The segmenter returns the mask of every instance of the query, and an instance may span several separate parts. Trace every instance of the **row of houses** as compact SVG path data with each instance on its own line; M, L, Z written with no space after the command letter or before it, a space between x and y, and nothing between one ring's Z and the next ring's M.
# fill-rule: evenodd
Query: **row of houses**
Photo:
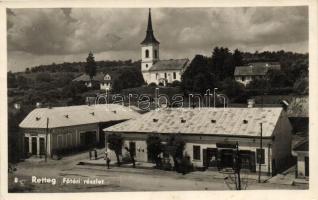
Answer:
M121 150L125 153L125 147L133 148L136 161L141 162L152 162L147 151L147 138L151 135L159 135L165 142L170 136L179 134L185 142L184 155L188 155L194 166L198 168L215 168L219 163L224 167L231 167L233 160L233 145L238 143L243 167L253 172L257 172L259 168L255 166L261 165L261 172L272 175L286 168L291 159L292 152L294 156L299 155L298 163L299 177L308 176L308 155L308 146L307 153L296 153L307 149L299 146L292 151L292 134L293 130L286 111L280 107L269 107L263 108L255 107L233 108L167 108L153 111L143 114L139 114L135 110L124 106L113 104L103 104L99 105L88 105L46 108L35 108L20 124L23 134L24 153L39 157L45 154L51 156L56 150L87 149L97 145L105 147L107 151L111 152L107 145L107 136L111 134L120 134L125 142ZM115 154L111 153L112 160L116 160ZM262 139L262 148L259 146Z

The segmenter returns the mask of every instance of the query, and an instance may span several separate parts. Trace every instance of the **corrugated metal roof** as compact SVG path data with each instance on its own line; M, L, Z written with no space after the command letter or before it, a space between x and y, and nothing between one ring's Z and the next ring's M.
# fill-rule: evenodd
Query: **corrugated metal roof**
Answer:
M260 136L260 123L263 122L263 136L267 137L271 136L282 111L282 107L277 107L275 108L207 108L176 108L162 109L158 111L152 111L141 116L139 118L130 120L104 129L104 131L115 132L143 132L150 133L154 132L163 133L203 134L218 135L249 136ZM185 120L183 124L181 119ZM247 119L247 123L243 122Z
M171 70L181 70L185 68L189 63L189 59L172 59L170 60L160 60L155 63L149 70L150 71L154 71Z
M37 108L30 112L25 118L19 125L22 128L46 128L47 124L47 118L49 118L49 128L65 127L70 126L80 125L87 124L104 122L126 120L138 117L140 114L127 107L115 104L99 104L88 106L89 105L72 106L64 107L42 108Z

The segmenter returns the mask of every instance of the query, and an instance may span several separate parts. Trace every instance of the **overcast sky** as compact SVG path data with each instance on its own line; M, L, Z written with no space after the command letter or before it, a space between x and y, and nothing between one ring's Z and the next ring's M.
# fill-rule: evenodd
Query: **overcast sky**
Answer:
M96 60L106 60L129 59L136 60L140 59L140 42L144 39L147 23L148 9L96 8L83 8L63 9L51 8L49 9L13 9L7 10L8 56L8 71L21 71L28 67L44 64L79 61L85 61L87 55L90 50L94 53ZM160 59L181 58L187 58L192 59L195 54L210 55L214 46L224 46L233 50L237 48L243 51L281 50L299 52L308 52L308 7L252 7L249 8L152 8L152 15L153 27L156 38L160 41Z

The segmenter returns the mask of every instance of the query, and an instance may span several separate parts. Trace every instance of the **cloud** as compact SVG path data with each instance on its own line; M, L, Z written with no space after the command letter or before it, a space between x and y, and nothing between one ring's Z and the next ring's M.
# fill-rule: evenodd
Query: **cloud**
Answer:
M156 38L161 42L161 58L190 57L196 52L205 52L209 54L216 45L229 47L230 49L239 48L243 50L252 51L264 49L273 50L281 49L302 52L308 52L308 7L266 7L234 8L158 8L152 9L153 26ZM7 9L8 22L7 26L9 55L28 54L26 58L38 56L42 58L54 57L59 61L66 57L78 57L73 54L84 55L91 51L100 55L105 55L104 59L113 58L139 59L140 53L140 42L144 39L146 30L148 10L137 8L126 9L122 8L52 8L48 9Z

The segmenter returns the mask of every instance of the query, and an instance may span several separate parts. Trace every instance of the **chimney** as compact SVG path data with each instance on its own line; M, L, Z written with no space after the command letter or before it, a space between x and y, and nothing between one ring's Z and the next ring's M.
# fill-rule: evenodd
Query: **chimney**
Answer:
M14 107L16 110L20 110L21 109L21 105L18 103L14 103Z
M42 103L40 102L36 102L36 108L41 108L42 107Z
M247 102L247 107L249 108L253 108L255 105L255 99L248 99Z

